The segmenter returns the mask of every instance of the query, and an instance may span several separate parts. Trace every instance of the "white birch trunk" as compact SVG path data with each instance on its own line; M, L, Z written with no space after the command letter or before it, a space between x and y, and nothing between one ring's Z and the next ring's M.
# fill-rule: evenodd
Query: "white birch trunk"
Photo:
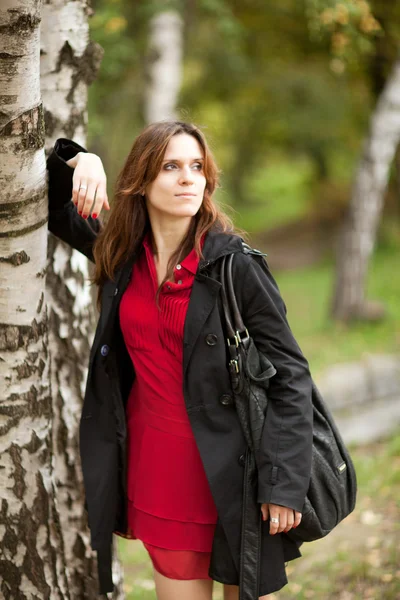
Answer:
M71 598L97 598L97 568L93 553L90 548L90 536L84 504L84 493L78 445L79 427L90 347L92 341L97 313L88 280L89 264L85 257L49 234L48 263L46 285L49 309L49 344L52 358L51 373L53 408L53 434L52 445L57 485L57 498L65 558L68 565L68 589ZM41 44L41 83L46 129L46 151L50 150L58 137L67 137L86 147L87 109L87 86L95 79L103 52L99 46L89 41L88 17L90 12L87 0L51 0L43 6ZM112 598L121 598L122 572L115 559L114 580L116 588Z
M149 49L146 73L147 82L144 99L144 114L146 123L167 119L176 119L175 111L181 84L182 72L183 37L183 20L176 11L165 11L156 15L150 22L149 41Z
M1 500L0 523L0 594L2 598L32 598L55 599L67 597L64 555L59 550L61 544L58 515L55 500L51 440L52 409L49 377L48 324L44 277L46 266L47 228L47 204L43 114L40 95L40 39L39 32L41 3L36 0L3 0L0 9L0 246L0 478Z
M370 133L366 142L355 180L350 205L339 240L337 272L332 308L332 314L335 318L345 321L353 319L369 319L378 318L383 315L382 307L365 301L365 284L369 260L373 250L389 177L389 172L400 138L400 58L396 63L378 102L371 123Z

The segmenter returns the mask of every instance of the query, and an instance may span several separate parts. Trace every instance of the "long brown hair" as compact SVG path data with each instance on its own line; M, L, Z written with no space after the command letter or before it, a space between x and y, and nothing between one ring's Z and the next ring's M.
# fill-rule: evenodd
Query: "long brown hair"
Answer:
M199 210L192 220L188 233L168 261L167 272L157 291L157 299L162 286L168 280L172 279L174 268L194 247L199 258L203 258L200 244L201 236L214 225L218 225L218 230L224 233L232 233L236 231L231 218L218 207L212 198L213 194L219 183L219 171L204 135L196 125L181 121L160 121L147 126L135 140L116 182L114 197L107 222L98 235L94 245L95 271L92 281L98 285L98 307L100 303L102 287L107 279L114 280L116 269L126 261L132 253L136 252L145 234L151 228L145 200L141 193L158 175L168 143L174 135L183 133L191 135L198 141L204 153L204 172L206 184L203 200Z

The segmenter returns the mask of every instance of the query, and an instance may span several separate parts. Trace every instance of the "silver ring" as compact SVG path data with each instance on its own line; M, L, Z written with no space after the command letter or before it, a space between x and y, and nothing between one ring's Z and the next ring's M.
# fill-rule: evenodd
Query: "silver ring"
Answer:
M81 189L85 189L86 191L87 187L88 186L82 186L82 184L79 188L79 191Z
M270 520L272 523L279 523L279 518L271 517Z

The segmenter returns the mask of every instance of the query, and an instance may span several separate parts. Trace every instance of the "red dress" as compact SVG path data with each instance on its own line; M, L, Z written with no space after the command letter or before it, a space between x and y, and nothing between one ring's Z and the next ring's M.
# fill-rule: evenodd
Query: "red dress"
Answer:
M183 392L183 329L192 286L199 260L194 250L174 269L174 282L168 281L163 287L159 297L160 312L156 305L157 275L148 233L143 242L143 250L134 266L131 281L121 300L119 317L122 331L127 348L134 365L136 376L129 397L126 411L128 436L127 453L127 481L129 537L142 540L151 557L154 567L165 576L177 579L209 579L208 570L217 512L185 407Z

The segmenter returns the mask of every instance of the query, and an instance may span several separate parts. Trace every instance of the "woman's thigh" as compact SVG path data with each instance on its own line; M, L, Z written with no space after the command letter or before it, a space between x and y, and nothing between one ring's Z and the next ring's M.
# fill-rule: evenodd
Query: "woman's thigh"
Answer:
M235 585L230 585L224 584L223 588L224 590L224 600L239 600L239 587ZM270 595L266 595L259 597L259 600L268 600L270 597Z
M212 600L213 580L208 579L186 580L181 580L171 579L166 577L154 569L153 568L157 600L189 600Z

